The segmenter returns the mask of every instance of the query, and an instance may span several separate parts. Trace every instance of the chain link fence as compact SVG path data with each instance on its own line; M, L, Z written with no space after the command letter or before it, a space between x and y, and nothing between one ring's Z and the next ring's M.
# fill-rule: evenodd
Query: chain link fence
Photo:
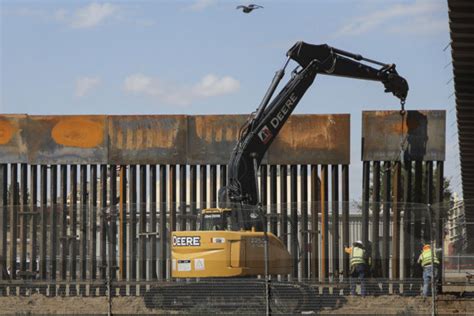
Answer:
M8 236L17 238L7 240L10 251L4 261L0 283L0 300L7 300L4 311L14 313L21 311L33 314L64 312L79 314L237 314L245 315L318 313L413 314L436 313L436 295L428 300L422 298L423 272L418 260L424 244L430 244L433 249L439 249L440 273L429 278L431 291L435 294L449 285L458 285L462 278L466 290L471 281L474 257L467 252L466 240L455 239L447 233L452 228L447 220L441 224L436 220L451 212L454 206L395 203L371 203L363 202L335 203L320 201L312 203L292 203L246 208L236 205L226 205L230 212L207 213L223 215L204 219L199 205L164 204L130 205L102 208L61 207L18 211L30 214L28 230L36 229L32 238L21 238L24 229L20 224L15 232L8 226ZM364 277L358 278L350 264L350 254L345 250L358 240L362 241L365 249ZM179 246L174 236L201 237L199 244ZM240 214L245 232L232 225ZM74 223L71 216L77 213L79 221ZM82 217L95 212L98 216ZM226 273L233 276L222 277Z

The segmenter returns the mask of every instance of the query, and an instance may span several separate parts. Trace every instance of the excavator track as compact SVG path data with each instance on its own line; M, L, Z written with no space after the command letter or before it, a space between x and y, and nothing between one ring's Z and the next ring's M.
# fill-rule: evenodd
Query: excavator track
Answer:
M264 280L228 280L212 281L204 280L188 282L164 283L153 287L148 290L144 297L145 306L150 309L192 311L205 309L204 312L230 312L253 313L264 314L266 309L265 284ZM270 284L269 298L270 308L274 313L297 313L310 310L317 311L324 307L327 295L323 298L316 289L306 284L289 282L276 282ZM332 301L337 303L338 296Z

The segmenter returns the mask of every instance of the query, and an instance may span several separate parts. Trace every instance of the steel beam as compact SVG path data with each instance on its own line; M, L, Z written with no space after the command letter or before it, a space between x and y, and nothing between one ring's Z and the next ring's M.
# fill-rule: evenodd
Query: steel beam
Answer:
M270 165L270 211L271 215L270 220L270 232L274 234L275 236L278 235L278 231L277 208L277 166L275 165Z
M369 229L369 212L370 190L370 162L364 161L363 164L363 182L362 193L363 197L362 204L362 241L364 245L368 245Z
M0 164L0 199L1 197L0 206L0 268L2 272L0 274L0 280L4 279L5 275L3 272L7 270L7 257L8 249L7 247L8 218L8 164Z
M301 214L301 222L300 226L301 236L301 263L302 261L301 270L301 274L303 279L308 279L310 275L308 260L308 206L309 202L308 197L308 165L300 165L300 192Z
M150 248L150 262L148 266L149 268L149 278L152 280L158 280L157 261L157 240L159 240L159 235L155 234L158 230L157 223L157 211L161 209L157 204L157 169L156 165L149 165L149 183L150 211L150 245L152 245Z
M399 279L400 273L400 208L400 203L402 195L401 188L401 162L396 162L394 167L393 186L392 214L393 212L392 224L392 279Z
M320 201L321 223L321 278L323 282L326 282L329 276L329 250L328 227L328 169L328 165L321 165L320 190Z
M9 255L10 259L9 261L9 265L11 268L10 275L12 279L16 279L17 255L18 218L19 193L18 172L18 164L11 164L10 167L11 192L10 205L9 219L10 225L10 231L9 238L10 236ZM44 259L46 261L46 249ZM46 275L46 270L44 272ZM46 265L43 267L46 268ZM46 229L45 232L46 235Z
M380 263L379 244L379 238L380 234L379 230L380 224L380 161L374 161L373 163L372 180L373 178L372 210L373 214L372 223L372 234L371 238L372 244L371 252L373 269L375 275L372 276L376 277L380 277L379 273L381 267Z
M350 201L349 194L349 165L342 165L342 205L343 211L342 209L343 232L343 244L345 248L349 246L349 206ZM344 278L349 277L349 272L350 268L349 261L349 255L345 252L343 252L343 268Z
M383 190L382 194L383 212L383 232L382 255L382 276L386 279L390 277L389 271L390 249L389 245L390 239L390 217L391 185L391 174L392 170L391 166L391 162L385 161L383 164Z
M319 208L321 188L320 187L320 181L318 173L318 165L311 165L311 227L311 261L310 266L311 274L311 278L315 280L319 280L320 275L319 270L320 266L319 265L319 224Z
M148 236L146 235L147 231L147 169L147 165L140 165L139 180L140 183L139 188L139 238L139 261L138 270L139 268L138 277L141 280L146 280L147 276L147 242Z
M164 280L168 278L167 269L167 258L168 242L167 219L167 187L166 189L167 170L166 165L159 165L159 188L160 196L159 194L160 216L160 228L159 232L160 240L160 247L159 270L159 276L160 280Z
M290 165L290 208L291 206L290 214L290 240L291 248L290 248L293 261L293 269L291 275L294 278L298 278L299 265L298 242L298 210L297 199L298 191L297 182L298 176L297 169L297 165Z
M340 249L339 240L339 165L331 165L331 195L332 217L332 224L331 228L332 242L332 274L334 279L337 280L339 276L339 253Z
M68 252L68 212L68 178L67 180L68 172L68 165L60 165L60 203L61 207L60 210L61 214L60 218L61 234L60 240L61 248L61 263L60 270L61 280L67 280L68 270L67 262ZM33 178L33 174L31 177L31 189L36 188L36 175ZM31 255L30 263L34 261L35 256ZM31 173L36 173L36 165L33 171L31 167ZM35 236L35 232L30 234ZM34 200L34 207L36 203ZM32 206L32 212L34 209ZM33 223L33 219L31 222Z

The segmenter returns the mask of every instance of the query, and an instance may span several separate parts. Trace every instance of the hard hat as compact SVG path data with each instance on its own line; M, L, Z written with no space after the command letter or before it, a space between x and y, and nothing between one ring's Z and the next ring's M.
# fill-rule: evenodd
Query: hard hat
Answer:
M353 243L354 246L359 245L363 247L363 242L360 240L358 240Z
M427 250L431 249L431 246L429 244L425 244L423 247L423 250Z

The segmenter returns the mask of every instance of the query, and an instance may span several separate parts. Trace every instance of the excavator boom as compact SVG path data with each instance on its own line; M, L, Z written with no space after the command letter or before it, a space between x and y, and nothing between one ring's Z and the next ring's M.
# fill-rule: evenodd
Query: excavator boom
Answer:
M255 169L259 166L264 155L299 102L318 74L337 76L381 82L385 88L385 92L389 92L400 99L403 107L408 91L408 85L406 80L397 73L394 64L387 64L365 58L360 55L333 48L327 45L313 45L302 42L298 42L287 52L288 60L283 69L277 72L262 102L255 113L249 120L241 132L240 138L231 156L229 163L229 185L221 190L219 196L221 204L232 203L240 203L244 205L258 205L257 177ZM282 79L289 60L295 60L302 69L294 72L291 78L274 99L270 102L271 97L281 79ZM237 209L234 213L235 220L241 224L239 228L248 229L253 225L248 213ZM369 66L361 61L378 65L379 69Z

